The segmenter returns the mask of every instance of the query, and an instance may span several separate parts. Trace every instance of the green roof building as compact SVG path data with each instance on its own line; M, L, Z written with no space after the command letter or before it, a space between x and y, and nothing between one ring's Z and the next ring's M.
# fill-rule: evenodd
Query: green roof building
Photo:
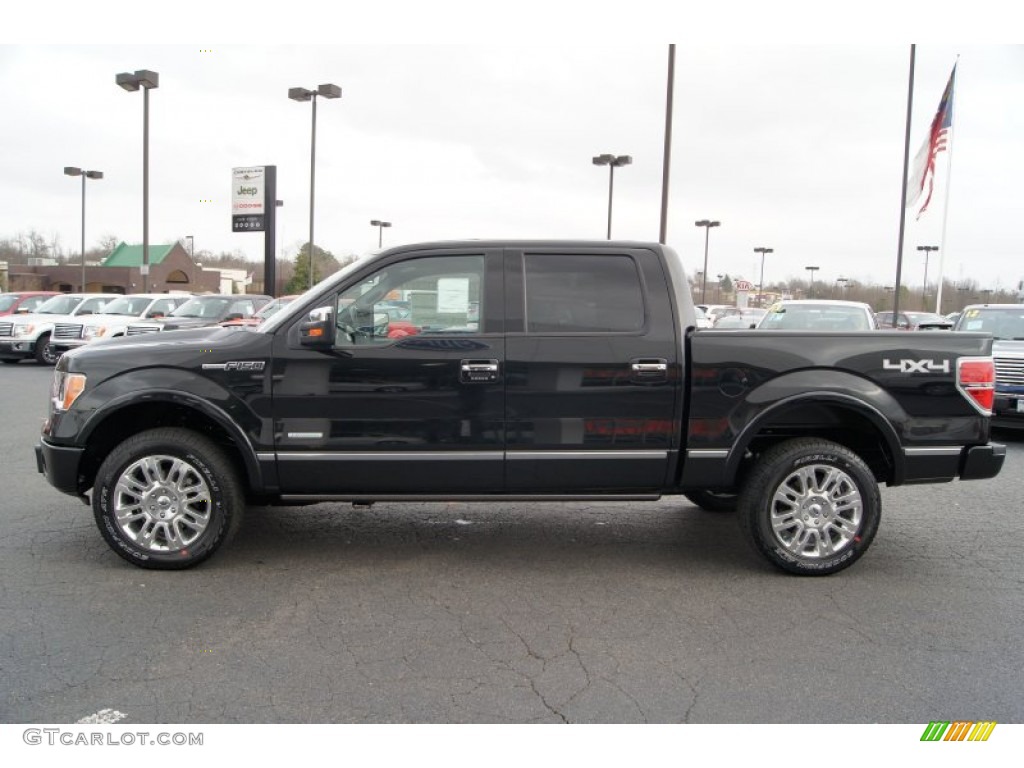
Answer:
M128 245L123 242L118 245L102 263L102 267L141 267L143 263L143 245ZM155 265L161 264L179 243L165 244L158 245L150 244L149 249L149 265Z

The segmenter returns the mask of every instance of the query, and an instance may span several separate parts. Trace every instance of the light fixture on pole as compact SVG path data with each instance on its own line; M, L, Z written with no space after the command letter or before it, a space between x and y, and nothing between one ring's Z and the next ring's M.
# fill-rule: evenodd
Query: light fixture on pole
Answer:
M138 70L133 73L120 73L116 75L116 84L130 92L138 91L141 86L144 93L143 138L143 261L141 271L143 286L143 293L148 292L149 260L148 196L149 188L149 91L159 86L159 73L147 70Z
M289 88L288 97L293 100L302 102L307 101L312 101L311 165L310 180L309 246L309 287L312 288L314 284L314 222L315 200L315 162L316 140L316 99L318 95L328 99L340 98L342 94L340 86L332 84L321 84L315 91L302 88Z
M928 285L927 281L929 257L931 252L939 250L939 246L929 245L925 245L923 246L917 246L917 250L923 252L925 257L924 274L924 282L922 290L922 310L927 311L927 289Z
M808 298L812 298L814 280L814 276L815 272L819 270L819 266L806 266L805 268L810 274L810 280L808 292Z
M84 294L86 290L86 268L85 245L85 220L86 198L86 179L94 179L98 180L103 178L103 172L92 170L86 170L76 167L64 167L64 174L70 176L82 176L82 186L81 205L82 209L81 224L81 268L82 272L81 281L81 290Z
M611 240L612 216L612 209L614 174L615 167L621 167L632 163L632 157L628 155L623 155L617 156L610 154L603 154L593 157L593 164L600 166L604 165L608 165L610 170L609 183L608 209L607 232L607 239Z
M708 244L710 227L711 228L720 226L720 222L706 219L694 222L696 227L705 227L705 240L703 277L701 299L701 303L705 303L706 293L707 268L708 258Z
M379 238L378 239L378 248L382 248L382 232L383 228L387 228L392 226L392 223L390 222L375 219L370 221L370 225L378 227Z
M763 307L763 283L764 261L765 254L774 253L773 248L761 247L754 247L753 252L761 254L761 266L759 283L758 288L758 306Z

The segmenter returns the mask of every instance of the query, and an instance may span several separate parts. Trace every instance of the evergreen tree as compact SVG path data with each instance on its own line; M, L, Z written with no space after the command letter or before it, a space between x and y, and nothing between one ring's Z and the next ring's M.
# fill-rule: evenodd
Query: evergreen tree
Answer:
M310 286L310 272L309 243L307 242L301 248L294 261L294 270L291 278L284 287L284 294L297 294L306 291ZM314 284L338 270L341 266L336 258L329 252L324 250L318 246L314 246L313 271L313 280Z

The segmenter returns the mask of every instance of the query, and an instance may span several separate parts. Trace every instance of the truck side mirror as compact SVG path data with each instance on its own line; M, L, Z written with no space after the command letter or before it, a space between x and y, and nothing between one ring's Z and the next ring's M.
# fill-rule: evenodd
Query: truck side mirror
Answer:
M316 349L329 348L333 346L335 326L332 311L316 311L310 314L310 318L299 326L299 338L301 346Z

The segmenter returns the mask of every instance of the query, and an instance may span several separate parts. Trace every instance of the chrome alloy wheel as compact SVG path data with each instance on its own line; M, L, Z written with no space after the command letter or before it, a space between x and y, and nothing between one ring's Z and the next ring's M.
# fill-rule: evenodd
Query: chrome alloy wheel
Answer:
M829 558L847 548L857 537L861 526L863 511L863 500L857 485L851 476L836 467L822 464L813 464L801 467L787 476L777 488L771 501L770 520L775 537L781 545L793 555L806 559Z
M121 531L138 546L151 552L173 552L187 548L205 532L209 523L213 504L209 487L205 479L195 467L178 457L163 455L145 456L129 465L120 475L115 486L113 505L114 518Z

